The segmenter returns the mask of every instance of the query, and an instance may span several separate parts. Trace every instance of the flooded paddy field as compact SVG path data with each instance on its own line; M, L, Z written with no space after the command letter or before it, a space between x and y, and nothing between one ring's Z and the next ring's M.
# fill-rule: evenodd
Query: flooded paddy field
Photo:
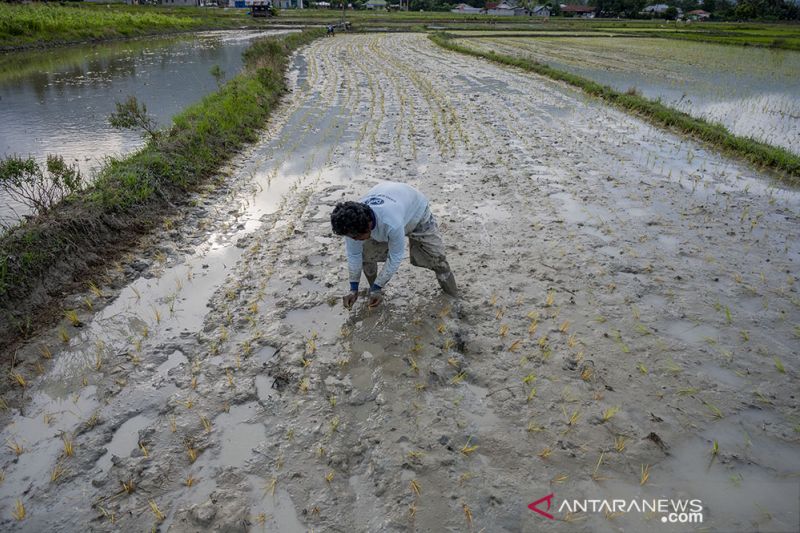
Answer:
M487 51L528 58L579 75L623 92L634 90L646 97L711 122L721 123L733 133L785 148L795 153L800 154L800 67L800 51L733 46L653 38L622 38L589 36L546 38L487 38L458 40L459 44Z
M241 54L257 38L286 32L286 30L258 31L235 31L209 31L175 37L160 37L50 49L4 53L0 59L0 157L33 157L42 164L50 154L62 156L67 163L77 166L88 181L93 180L93 173L110 157L120 157L144 146L144 140L138 131L114 129L107 121L117 102L122 102L134 95L160 127L168 126L176 114L218 88L218 84L236 75L243 66ZM0 225L15 222L28 211L4 195L0 195ZM211 73L215 67L219 69L218 77Z
M343 35L317 41L294 56L288 96L259 143L237 157L214 187L198 194L182 213L84 293L66 299L71 315L15 352L13 373L3 386L0 524L7 531L223 530L338 531L643 531L790 531L798 524L799 414L797 408L800 230L800 196L759 171L651 126L550 80L441 50L420 34ZM338 302L347 285L343 241L330 233L329 214L337 200L354 198L383 178L411 183L430 197L463 295L456 300L441 294L431 273L404 265L386 289L386 305L369 311L361 300L348 312ZM700 499L704 522L677 527L662 513L566 511L559 506L567 499ZM526 506L553 493L552 522Z

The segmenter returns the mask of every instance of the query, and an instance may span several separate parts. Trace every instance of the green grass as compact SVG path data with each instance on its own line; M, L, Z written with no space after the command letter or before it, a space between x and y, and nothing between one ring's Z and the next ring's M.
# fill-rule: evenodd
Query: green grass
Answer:
M441 33L430 35L431 40L442 47L457 52L516 67L555 79L581 89L589 94L600 98L618 107L644 118L657 125L679 131L725 152L742 158L754 164L777 171L777 177L783 181L795 186L800 185L800 158L787 150L751 139L734 135L723 126L694 117L638 95L621 92L574 74L555 69L547 65L528 59L498 54L492 51L480 51L451 42L452 36Z
M0 3L0 49L77 42L92 40L106 40L156 34L216 28L231 28L253 23L243 10L224 11L219 9L197 8L165 8L152 6L96 5L73 3L63 5L45 4L33 4L21 5Z
M130 246L139 233L158 226L173 204L182 202L188 193L214 175L218 168L247 143L254 141L285 89L284 75L289 56L293 50L323 35L323 29L314 29L282 36L258 40L244 53L245 69L217 91L185 110L174 119L173 126L138 152L122 159L112 160L101 169L97 181L88 189L69 197L45 214L30 220L0 236L0 345L6 345L19 335L12 329L24 316L46 314L49 302L45 296L32 297L32 292L51 281L61 288L91 269L102 265L105 258Z

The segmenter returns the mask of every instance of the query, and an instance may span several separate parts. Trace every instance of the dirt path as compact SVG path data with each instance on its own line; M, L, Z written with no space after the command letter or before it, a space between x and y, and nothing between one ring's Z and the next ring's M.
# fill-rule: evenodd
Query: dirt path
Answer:
M592 101L553 82L439 50L422 35L354 35L318 41L297 56L292 93L262 142L236 160L222 189L197 196L191 209L116 271L96 291L74 297L83 326L63 325L16 354L26 387L12 386L5 397L0 504L3 530L175 530L384 531L540 531L692 530L699 526L661 524L659 513L573 513L553 508L557 523L527 510L528 503L555 492L555 505L567 498L702 498L705 526L717 531L791 530L796 524L799 463L797 388L800 313L796 279L799 256L798 194L771 187L768 177ZM347 281L342 241L329 233L329 212L337 200L355 197L379 179L406 180L430 196L464 295L458 302L441 294L431 273L404 265L387 289L387 305L371 312L361 306L348 313L336 303ZM27 509L24 521L11 519L18 498Z

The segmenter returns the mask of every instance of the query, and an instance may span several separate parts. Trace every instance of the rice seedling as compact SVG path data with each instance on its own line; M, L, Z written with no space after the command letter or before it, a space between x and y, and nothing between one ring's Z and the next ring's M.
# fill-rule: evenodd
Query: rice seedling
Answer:
M704 405L710 410L714 418L724 418L723 414L719 408L713 404L709 402L703 401Z
M206 433L210 433L212 429L212 425L210 421L206 416L202 415L200 415L200 419L203 426L206 432Z
M142 339L145 339L149 337L149 329L147 325L145 325L142 327L141 334Z
M226 370L226 376L228 383L229 387L234 387L234 380L232 372L230 368L229 368L227 369Z
M450 383L453 384L457 384L455 385L462 383L466 377L466 373L467 372L464 371L460 372L451 379Z
M529 392L526 398L526 402L531 402L536 396L537 394L537 390L534 386Z
M592 367L587 365L588 366L584 366L581 372L580 376L582 380L586 382L590 382L593 376L594 372Z
M465 503L463 503L462 506L465 517L466 520L469 528L472 528L473 520L473 515L471 510L469 506Z
M335 471L329 471L325 476L325 481L329 484L333 481L335 473L333 472Z
M552 453L552 449L550 447L546 447L540 453L536 454L543 459L547 459Z
M786 373L785 367L784 366L781 360L776 356L773 358L777 371L781 373Z
M551 479L551 482L556 484L560 484L565 482L569 477L568 475L564 474L560 474Z
M571 348L575 347L578 343L579 342L576 336L576 334L573 334L568 337L567 341L567 345L570 349Z
M411 490L411 492L417 496L421 496L421 490L422 492L421 486L418 481L414 479L410 481L409 486Z
M528 328L528 332L531 336L535 335L538 328L538 322L534 321L532 321L529 326Z
M305 394L308 391L310 387L310 382L308 378L303 378L300 382L298 386L300 392Z
M187 455L190 463L194 463L196 461L198 454L197 450L190 444L187 443Z
M275 490L278 482L277 478L273 477L270 482L266 487L265 485L264 491L265 495L268 491L272 497L273 495L274 497Z
M502 324L499 330L499 336L501 337L505 337L507 334L509 330L509 326L505 324Z
M18 498L15 503L14 508L12 512L12 516L15 520L20 521L24 520L26 516L26 510L24 505L22 501Z
M550 290L547 294L545 302L545 306L548 307L554 306L553 305L555 301L555 295L554 291Z
M511 343L512 344L508 347L508 351L513 353L517 351L521 346L523 342L519 339L518 339Z
M41 357L49 361L52 357L52 353L47 345L41 344L39 347L39 352Z
M559 330L560 332L566 334L568 331L570 324L569 320L566 320L560 325Z
M102 298L104 295L102 291L93 281L88 281L87 285L90 291L94 296L98 298Z
M740 335L741 339L745 342L748 342L750 338L749 332L746 330L740 330Z
M60 328L59 326L59 337L62 343L67 344L69 343L70 339L69 333L67 331L62 325Z
M617 412L621 409L617 406L613 406L613 407L608 408L603 412L602 417L602 422L606 422L615 416Z
M681 373L683 369L673 361L669 360L665 365L666 370L674 374L677 374Z
M17 456L21 455L25 450L22 444L21 444L15 440L7 440L7 447Z
M295 433L295 432L293 428L289 428L291 429L287 430L286 435L287 440L293 440Z
M332 434L336 432L337 431L340 424L340 420L338 416L333 418L330 422L330 433Z
M136 487L134 481L129 479L126 483L126 481L120 481L122 486L122 490L127 494L130 494L134 492Z
M141 294L139 290L134 286L131 286L131 289L134 294L136 298L136 300L138 303L141 299Z
M596 464L591 476L594 481L601 481L608 478L599 475L599 469L602 464L605 451L601 452L601 453L597 463Z
M570 415L567 415L566 409L562 405L562 411L564 415L567 425L571 427L575 425L580 417L580 413L579 409L574 410Z
M771 404L774 403L761 392L757 390L752 391L756 396L759 402L766 404Z
M504 309L500 308L496 310L495 316L496 320L499 320L503 318L504 314Z
M73 310L66 310L64 315L68 322L74 327L80 327L83 325L78 316L77 311Z
M55 466L51 472L51 483L55 483L63 476L68 472L63 466L61 462L57 462Z
M427 385L423 383L418 383L415 385L415 389L417 392L421 392L424 391L426 389Z
M471 441L472 437L470 436L464 445L460 450L461 453L467 456L468 456L479 448L479 446L475 445L470 446Z
M711 453L712 457L716 457L717 456L719 452L719 447L718 442L715 438L713 441Z
M159 508L156 502L150 498L149 503L150 508L154 515L157 521L160 522L164 521L167 518Z
M646 465L642 464L641 466L640 479L640 485L644 485L649 480L650 474L650 464Z
M72 457L74 454L74 444L72 438L66 433L62 433L62 437L64 452L65 457Z
M24 377L19 371L15 370L11 370L10 375L11 379L15 384L24 389L27 385L27 382Z
M107 518L111 524L115 524L116 520L116 516L115 513L107 511L107 510L102 507L103 506L98 505L97 507L105 518Z
M443 349L444 351L448 351L454 346L455 342L452 338L448 338L450 339L446 339L443 345Z

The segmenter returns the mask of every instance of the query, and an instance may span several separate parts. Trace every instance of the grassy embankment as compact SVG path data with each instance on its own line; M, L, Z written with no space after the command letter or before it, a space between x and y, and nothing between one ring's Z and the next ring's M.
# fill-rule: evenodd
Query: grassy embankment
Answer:
M579 88L589 94L603 99L616 106L642 117L659 126L664 126L681 132L732 155L743 158L754 164L777 171L780 180L795 186L800 185L800 158L787 150L754 140L732 134L722 125L710 123L636 94L624 93L574 74L555 69L547 65L528 59L498 54L492 51L480 51L451 42L451 36L440 33L431 35L432 41L446 49L516 67L555 79Z
M254 25L253 20L246 16L246 10L228 10L201 8L165 8L153 6L142 6L74 4L63 5L41 4L15 5L0 3L0 50L57 44L131 37L207 29L240 27L244 24Z
M176 116L172 126L138 152L105 165L92 186L66 199L49 212L28 221L0 237L0 340L0 346L31 333L32 317L58 314L49 292L78 286L79 277L104 264L110 256L129 247L138 235L157 226L189 192L212 177L222 164L247 143L254 141L285 89L284 74L291 51L322 35L321 29L256 41L245 53L245 69L219 90Z

